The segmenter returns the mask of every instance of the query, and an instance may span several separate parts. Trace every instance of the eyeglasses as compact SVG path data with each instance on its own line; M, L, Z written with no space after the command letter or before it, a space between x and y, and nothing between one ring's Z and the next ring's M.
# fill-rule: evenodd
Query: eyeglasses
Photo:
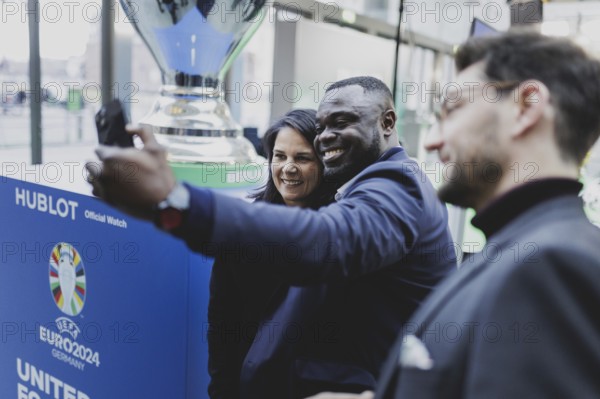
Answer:
M517 81L498 81L494 82L486 82L480 90L471 91L471 86L469 89L467 103L473 103L474 98L473 94L483 95L493 102L496 102L500 100L506 91L512 90L519 86L521 82ZM454 100L449 100L448 98L444 98L440 101L434 101L433 106L433 112L435 119L438 124L444 121L452 111L462 107L466 103L460 101L463 97L462 93L459 92L459 96L454 98ZM491 86L499 94L494 98L487 97L488 90Z

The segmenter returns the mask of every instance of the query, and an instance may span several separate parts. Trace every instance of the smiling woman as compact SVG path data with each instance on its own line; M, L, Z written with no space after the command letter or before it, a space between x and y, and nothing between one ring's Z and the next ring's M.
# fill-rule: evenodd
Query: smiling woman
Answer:
M280 309L294 308L299 311L291 317L289 325L300 326L304 321L304 314L310 314L311 304L320 296L300 295L298 289L292 287L276 273L257 273L256 261L242 255L233 260L224 256L217 259L212 270L208 316L209 324L208 336L210 384L209 395L211 399L226 399L240 397L240 379L246 355L253 349L262 351L261 328L269 328L269 318ZM269 177L266 185L251 197L259 201L316 209L333 201L334 187L322 180L323 167L312 144L317 134L316 123L316 111L307 109L299 109L288 112L270 127L263 138L263 143L269 164ZM297 340L287 340L287 324L272 332L270 347L286 352L291 351L298 345Z
M323 167L317 156L313 143L317 135L316 116L316 111L308 109L297 109L289 112L277 121L268 129L263 138L263 146L267 154L270 175L266 184L260 191L250 197L262 201L293 206L310 207L315 209L333 200L334 189L332 185L322 182Z
M271 170L273 181L285 204L289 206L309 206L309 195L316 189L321 179L322 167L317 157L313 146L303 135L296 130L290 127L284 127L278 133L274 143L273 154L271 162Z

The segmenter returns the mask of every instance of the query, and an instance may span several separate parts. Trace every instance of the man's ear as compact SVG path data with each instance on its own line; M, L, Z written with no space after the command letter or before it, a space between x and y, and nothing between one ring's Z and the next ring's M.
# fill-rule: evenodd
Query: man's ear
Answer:
M550 102L550 94L549 90L545 84L537 80L529 80L521 83L518 88L513 99L517 106L517 113L513 127L513 136L519 136L527 133L542 120Z
M395 133L395 127L396 119L397 119L395 111L392 109L387 109L382 115L381 121L383 130L384 130L384 136L387 137Z

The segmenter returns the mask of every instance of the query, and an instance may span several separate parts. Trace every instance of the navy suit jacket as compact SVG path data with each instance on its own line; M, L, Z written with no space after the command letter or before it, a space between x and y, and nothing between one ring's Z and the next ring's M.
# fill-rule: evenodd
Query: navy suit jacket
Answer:
M583 211L581 198L571 195L552 199L535 206L512 221L490 239L483 251L466 261L457 273L439 286L407 324L405 334L414 335L421 340L433 362L432 368L415 367L399 361L401 352L409 351L406 335L398 340L382 372L375 399L479 398L494 399L517 398L537 399L558 398L596 398L600 392L600 320L597 309L600 302L600 230L589 222Z
M240 376L240 397L245 398L276 398L301 397L325 390L353 392L374 388L380 369L403 324L437 283L456 267L454 247L448 229L446 208L439 200L427 177L399 146L388 151L377 161L352 179L336 202L317 211L260 203L251 204L216 193L212 194L214 209L208 217L202 209L206 192L191 187L192 205L183 236L191 248L214 256L226 262L253 268L256 274L278 275L285 283L286 289L280 290L267 308L255 339L244 360ZM207 235L205 226L211 222L213 226L209 243L204 239Z

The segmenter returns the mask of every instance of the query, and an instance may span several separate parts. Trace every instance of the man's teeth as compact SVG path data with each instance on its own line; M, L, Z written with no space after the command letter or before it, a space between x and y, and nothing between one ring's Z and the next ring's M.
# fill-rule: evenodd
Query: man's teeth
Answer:
M325 158L329 158L334 156L335 155L342 153L344 151L341 149L337 149L333 150L327 151L325 153Z
M282 179L283 183L287 185L298 185L302 183L302 181L298 180L290 180Z

